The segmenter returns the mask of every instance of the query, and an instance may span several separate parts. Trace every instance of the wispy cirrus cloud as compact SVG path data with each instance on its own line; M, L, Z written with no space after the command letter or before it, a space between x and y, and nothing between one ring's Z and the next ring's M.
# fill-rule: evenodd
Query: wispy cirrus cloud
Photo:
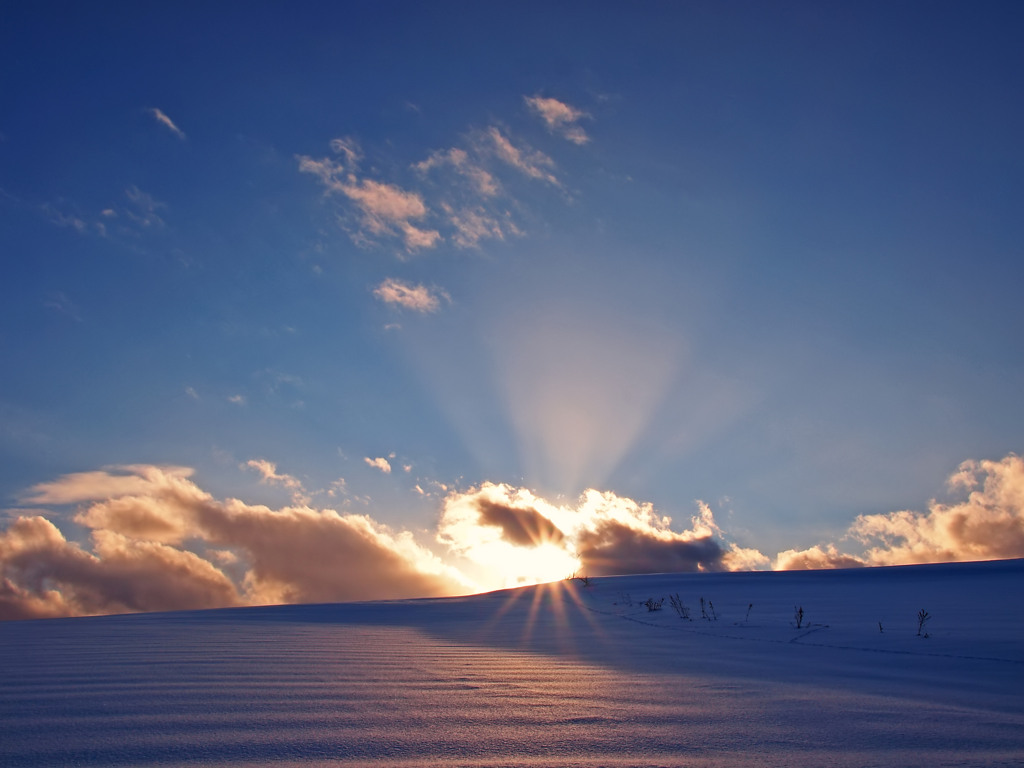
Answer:
M483 167L478 161L474 159L466 149L455 147L445 150L438 150L433 153L425 160L414 164L413 168L421 173L427 173L435 169L449 167L470 182L471 188L481 196L487 198L496 196L501 190L500 184L494 175Z
M308 504L311 498L298 478L290 474L278 472L276 464L264 459L254 459L246 462L242 465L242 469L250 469L259 473L263 483L282 487L290 492L293 502L297 504Z
M353 139L337 138L330 142L331 150L341 157L340 161L303 155L297 156L299 171L317 177L327 194L341 194L353 202L359 214L359 225L352 233L353 240L360 244L370 244L381 238L397 238L402 241L407 252L434 248L442 238L437 230L421 226L417 223L428 217L429 211L423 199L418 193L401 188L397 185L358 176L361 151Z
M588 114L554 98L537 96L523 97L528 107L544 121L549 130L561 135L568 140L578 145L589 143L589 137L579 124L580 119L589 118Z
M561 189L554 158L534 148L507 127L490 126L468 130L454 145L434 150L426 158L407 165L419 178L394 181L371 177L360 170L364 154L356 139L340 136L329 143L334 156L320 158L302 154L295 155L299 171L317 178L327 195L342 197L352 204L355 222L344 225L357 245L371 246L397 239L408 253L431 250L446 242L463 249L476 249L489 240L500 240L524 234L511 213L520 202L511 197L511 179L518 175ZM550 129L578 144L589 140L577 122L589 115L560 101L536 96L525 98L532 111L541 116Z
M44 306L79 323L83 322L80 310L74 302L63 292L57 292L50 294L44 304Z
M448 294L438 289L431 289L421 284L413 285L394 278L388 278L375 288L373 292L374 296L385 303L422 313L432 313L439 310L442 300L450 301Z
M561 186L560 181L553 175L554 161L550 157L542 152L522 145L517 146L495 126L491 126L485 133L486 138L489 143L491 150L500 160L531 178L544 181L555 186Z
M124 199L104 208L97 214L82 213L77 204L61 199L55 202L46 202L39 205L39 209L50 222L59 227L72 229L83 235L97 235L104 238L120 238L125 242L136 242L146 233L161 229L166 225L159 211L168 208L166 204L134 184L124 189Z
M185 134L160 108L151 108L147 111L156 121L165 127L178 138L182 140L187 139Z
M125 189L125 194L131 204L124 209L124 213L142 229L163 227L165 223L157 211L167 207L165 203L158 200L152 195L133 185Z

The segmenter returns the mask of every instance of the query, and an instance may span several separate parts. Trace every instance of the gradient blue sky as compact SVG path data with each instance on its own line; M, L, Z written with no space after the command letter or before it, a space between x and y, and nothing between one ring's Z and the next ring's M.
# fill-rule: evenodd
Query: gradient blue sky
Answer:
M35 506L29 489L69 474L122 465L187 465L206 492L274 506L289 503L299 482L309 503L357 513L417 536L429 548L445 494L491 482L526 488L550 501L576 499L587 487L650 503L662 514L686 522L702 499L731 540L769 554L840 539L856 516L927 507L962 461L1020 453L1024 431L1024 215L1024 7L1019 3L601 3L15 3L0 9L0 357L0 495L9 520ZM66 510L51 517L69 538L85 536Z

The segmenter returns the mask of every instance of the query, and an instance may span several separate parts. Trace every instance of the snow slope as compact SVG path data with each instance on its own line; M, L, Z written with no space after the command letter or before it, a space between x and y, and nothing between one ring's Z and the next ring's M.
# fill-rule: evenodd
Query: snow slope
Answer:
M661 766L1024 766L1024 560L838 571L649 575L566 582L461 598L354 604L274 607L0 623L0 764L5 766L182 765L279 766L309 765ZM666 599L661 610L649 611L642 602L679 594L692 619L681 619ZM716 620L700 618L700 597L713 604ZM917 613L923 608L932 616L918 637ZM795 627L795 607L805 609L801 628Z

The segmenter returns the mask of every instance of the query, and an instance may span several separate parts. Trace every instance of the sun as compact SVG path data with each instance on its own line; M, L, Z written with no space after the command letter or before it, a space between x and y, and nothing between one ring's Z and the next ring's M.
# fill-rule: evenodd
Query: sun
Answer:
M579 559L559 543L545 542L532 546L517 546L504 541L497 541L488 546L485 558L481 558L480 562L491 575L496 588L505 588L530 585L561 580L575 573L579 567Z

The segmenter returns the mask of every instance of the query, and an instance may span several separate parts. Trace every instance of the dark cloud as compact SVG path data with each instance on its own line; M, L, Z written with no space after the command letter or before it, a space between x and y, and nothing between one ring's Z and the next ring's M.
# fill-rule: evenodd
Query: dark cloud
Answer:
M658 536L654 531L639 530L616 521L604 521L595 530L581 532L577 540L577 550L583 571L589 575L595 576L669 572L717 571L727 570L723 562L726 551L710 535L684 540L677 537Z
M500 528L504 539L519 546L533 546L546 542L561 544L565 537L562 531L540 512L532 508L517 508L484 498L478 498L477 505L480 515L480 523Z

